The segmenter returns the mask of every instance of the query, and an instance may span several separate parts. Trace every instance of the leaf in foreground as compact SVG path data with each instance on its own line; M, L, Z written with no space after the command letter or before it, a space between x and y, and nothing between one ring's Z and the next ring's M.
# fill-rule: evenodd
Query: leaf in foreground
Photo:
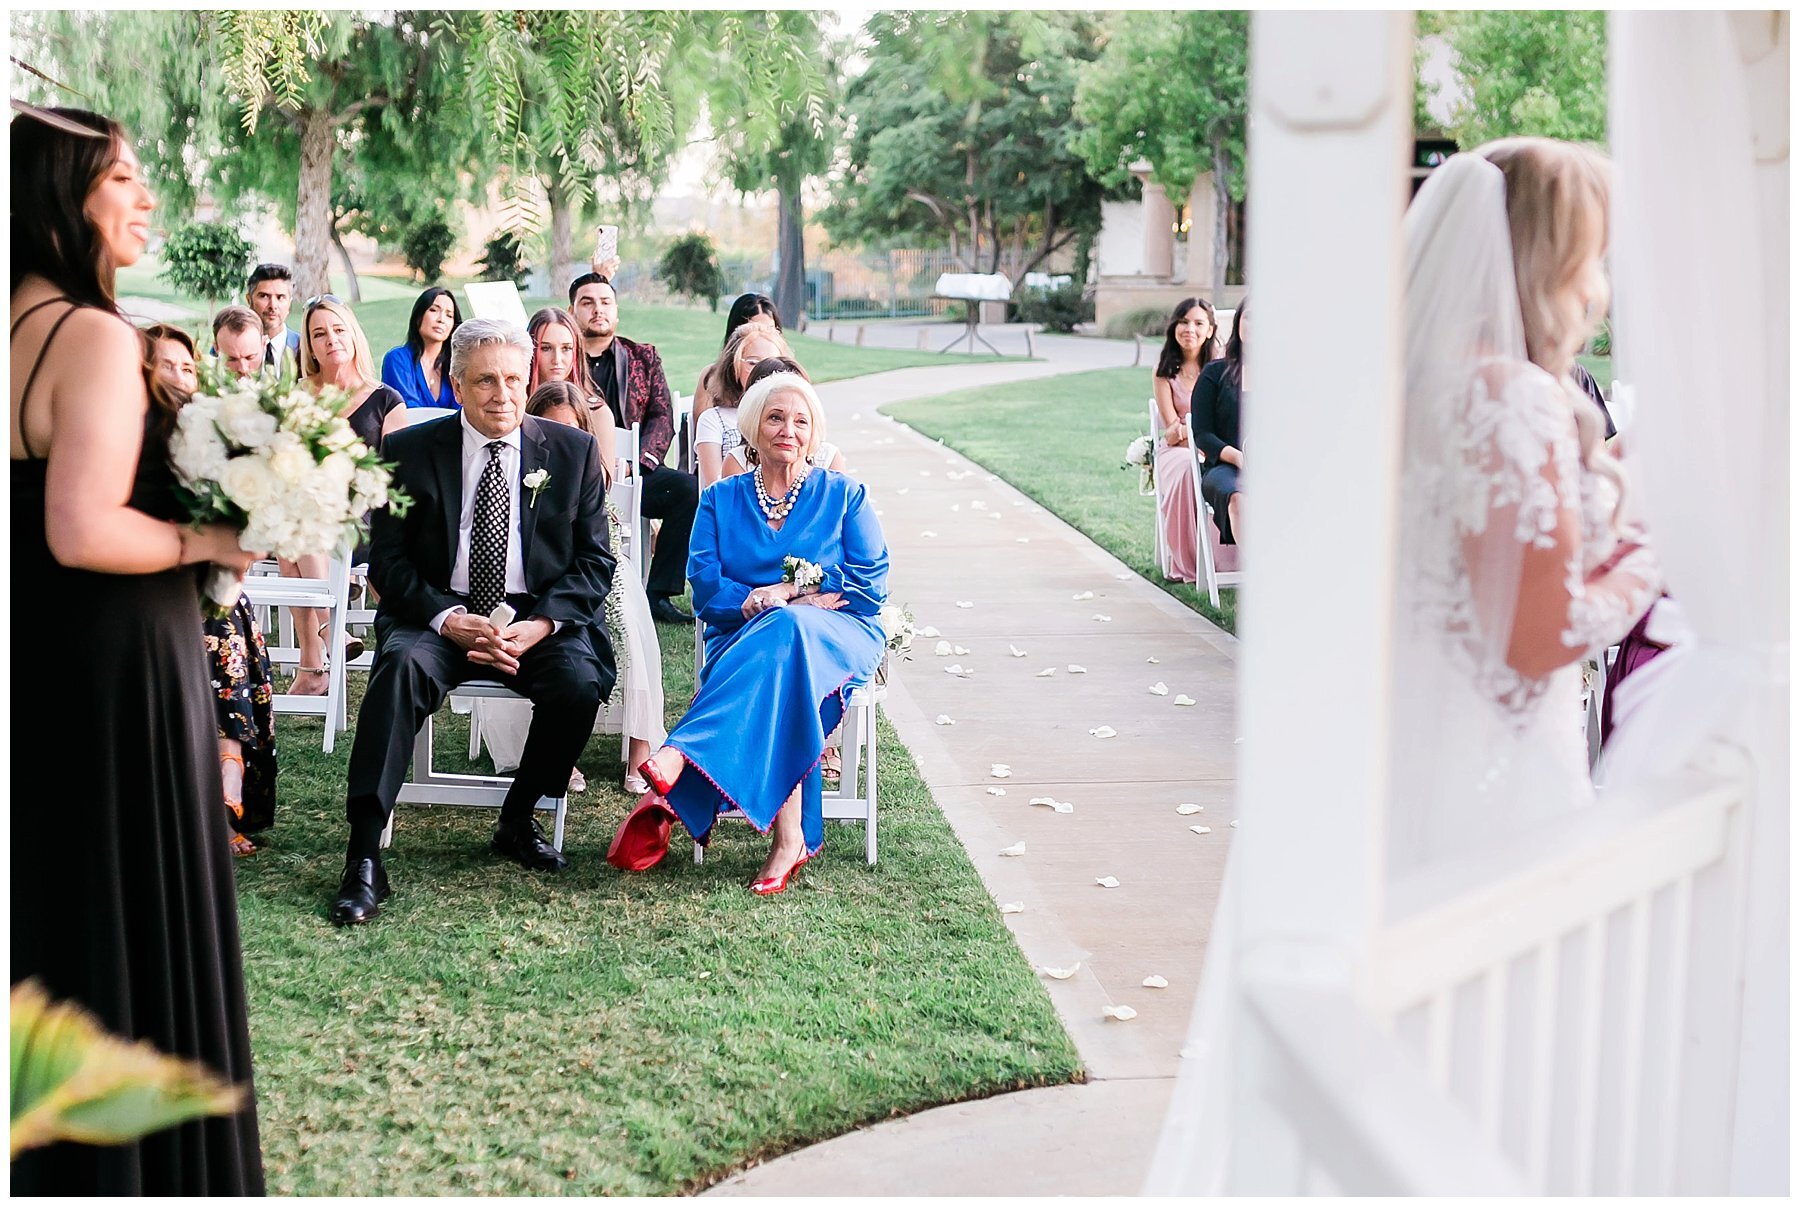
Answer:
M53 1003L34 980L15 985L11 995L12 1159L27 1150L63 1140L94 1144L121 1144L195 1118L233 1113L244 1103L244 1089L227 1084L202 1065L162 1054L146 1043L133 1043L107 1033L90 1013L72 1002Z

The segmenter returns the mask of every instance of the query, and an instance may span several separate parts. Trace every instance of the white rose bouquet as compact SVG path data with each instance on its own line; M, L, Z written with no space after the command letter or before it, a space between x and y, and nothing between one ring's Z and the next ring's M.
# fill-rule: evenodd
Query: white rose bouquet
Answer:
M890 656L897 656L903 660L909 660L912 642L916 632L914 618L908 607L885 604L879 610L877 619L881 626L885 637L886 648Z
M1125 452L1123 468L1137 468L1141 476L1140 490L1148 494L1154 487L1154 442L1150 436L1138 436L1129 443Z
M170 443L170 457L196 524L215 521L238 525L243 548L268 550L286 559L329 552L361 535L369 510L388 505L402 513L411 501L391 488L390 471L357 436L342 414L350 399L343 391L329 388L317 396L297 384L290 362L280 377L238 378L210 358L200 366L200 387L180 413ZM209 602L228 610L240 596L241 580L232 572L218 569L206 583Z
M794 584L798 592L804 593L820 586L823 580L823 569L817 565L791 555L784 558L783 567L783 580Z

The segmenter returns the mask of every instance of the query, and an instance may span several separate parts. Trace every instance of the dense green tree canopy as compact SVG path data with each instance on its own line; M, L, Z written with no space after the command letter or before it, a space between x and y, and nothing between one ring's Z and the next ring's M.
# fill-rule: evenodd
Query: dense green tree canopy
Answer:
M878 12L867 25L869 66L846 89L845 108L852 125L847 146L848 164L824 221L835 239L944 245L981 272L1006 267L1020 277L1080 235L1098 231L1102 190L1072 146L1075 87L1080 65L1098 54L1094 21L1088 14L1056 12L920 12Z
M1603 142L1606 134L1607 91L1605 14L1600 12L1508 10L1421 13L1419 34L1443 36L1452 51L1462 96L1455 105L1448 131L1465 149L1500 136L1535 135L1580 141Z

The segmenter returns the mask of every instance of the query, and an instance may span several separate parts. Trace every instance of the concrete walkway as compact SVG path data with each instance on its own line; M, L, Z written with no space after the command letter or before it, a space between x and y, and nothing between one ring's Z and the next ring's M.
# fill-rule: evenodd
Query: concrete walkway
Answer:
M1235 756L1235 641L987 471L875 412L887 402L1100 366L1057 362L910 369L825 385L830 437L874 493L892 554L891 598L966 652L934 657L936 638L921 636L890 687L887 712L997 903L1024 903L1007 921L1030 963L1076 973L1042 981L1082 1056L1089 1082L952 1105L851 1133L737 1175L708 1194L1135 1194L1140 1188L1174 1081L1232 829ZM1135 1019L1113 1022L1102 1013L1109 1006L1131 1006ZM1027 803L1036 796L1069 803L1072 813ZM1102 352L1119 352L1112 342L1070 340ZM1153 975L1167 979L1166 989L1143 986ZM1022 842L1023 856L1000 854Z
M1148 341L1140 354L1133 340L1109 340L1097 337L1036 334L1036 324L982 324L979 335L1002 356L1035 356L1051 362L1058 373L1127 366L1137 357L1147 372L1153 366L1159 346ZM966 332L964 324L922 319L860 322L811 322L806 331L807 336L853 346L862 331L862 347L941 351ZM970 350L966 340L944 358L952 365ZM994 353L978 344L975 350L984 356ZM952 385L931 391L938 392L962 387ZM1034 332L1028 341L1027 331Z

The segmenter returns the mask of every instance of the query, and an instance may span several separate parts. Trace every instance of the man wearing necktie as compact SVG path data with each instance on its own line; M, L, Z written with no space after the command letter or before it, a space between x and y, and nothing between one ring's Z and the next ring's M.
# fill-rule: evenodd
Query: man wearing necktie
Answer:
M248 279L245 296L247 305L258 317L261 323L266 367L273 366L279 374L283 355L298 363L299 334L285 326L293 301L293 286L291 270L285 264L265 263L256 266Z
M602 472L596 441L579 429L523 415L531 342L524 330L496 320L470 320L452 335L450 375L460 412L394 432L384 440L383 455L395 462L395 485L413 500L404 516L378 510L372 522L370 580L381 596L375 625L378 647L351 754L346 807L350 830L345 873L330 915L340 925L373 919L389 889L378 846L405 775L415 735L451 687L471 679L496 680L531 699L535 709L521 760L492 841L495 851L532 870L559 871L567 862L545 839L533 816L540 797L561 795L617 673L602 619L615 564L607 543ZM517 619L500 627L488 617L504 601Z

